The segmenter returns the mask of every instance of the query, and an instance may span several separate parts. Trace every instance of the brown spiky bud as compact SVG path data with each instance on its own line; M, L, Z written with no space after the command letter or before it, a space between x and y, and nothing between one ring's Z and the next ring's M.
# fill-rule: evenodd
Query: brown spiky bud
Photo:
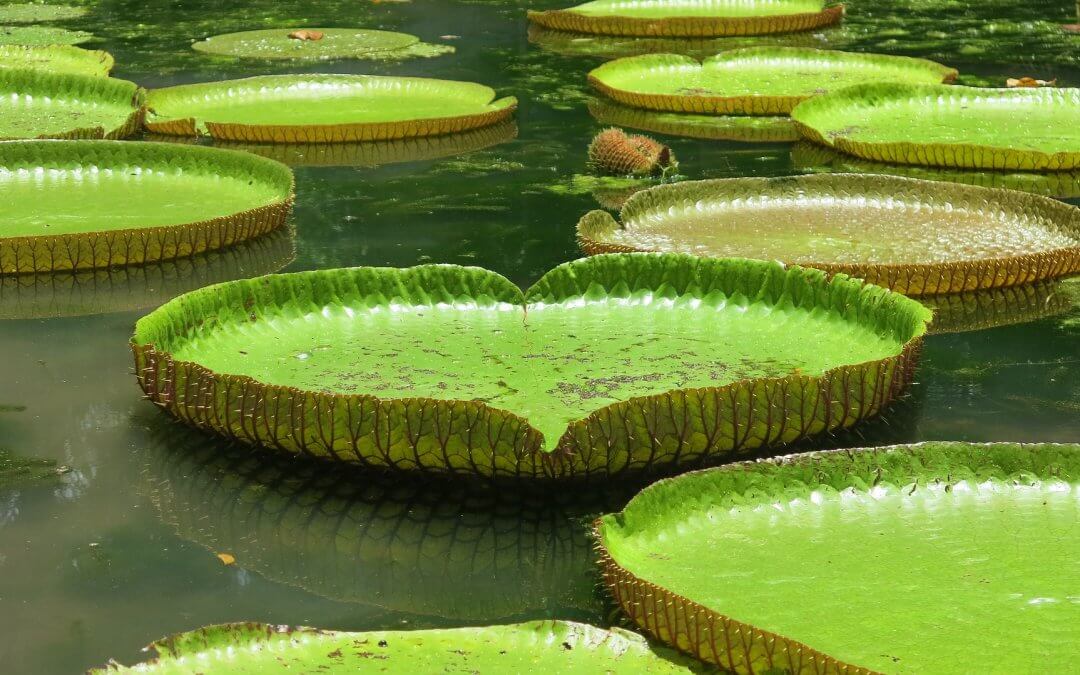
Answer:
M588 149L589 165L594 172L609 175L629 175L640 176L656 174L677 166L674 154L669 147L643 135L628 136L623 130L615 128L608 128L597 134L592 141Z

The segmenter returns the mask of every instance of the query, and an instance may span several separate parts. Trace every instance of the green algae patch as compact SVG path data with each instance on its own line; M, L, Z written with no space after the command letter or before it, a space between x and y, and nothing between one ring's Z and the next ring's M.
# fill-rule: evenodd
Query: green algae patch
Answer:
M852 87L804 102L791 114L805 138L864 159L880 162L975 169L1035 171L1068 171L1080 169L1080 89L1046 87L1042 88L988 89L954 86L877 83Z
M1080 586L1080 531L1076 526L1080 473L1080 445L935 443L814 453L691 473L647 487L619 513L602 517L596 526L606 584L626 613L651 635L707 661L739 673L781 672L916 673L1067 671L1080 657L1075 589Z
M94 50L87 50L68 45L33 46L29 45L0 45L0 68L41 70L57 73L69 73L77 75L106 77L112 69L115 60L108 52Z
M182 296L138 321L132 343L139 383L151 400L186 422L244 441L295 453L389 469L501 477L584 476L666 470L854 424L900 394L907 386L930 312L914 301L838 274L830 280L820 271L747 260L707 259L684 255L614 254L568 263L551 271L525 293L498 274L474 268L433 265L407 269L355 268L271 276L221 285Z
M301 29L280 28L222 34L192 44L194 50L209 54L242 58L263 59L334 60L339 59L397 60L415 57L428 57L454 52L453 46L422 43L418 37L404 33L356 28L307 28ZM289 36L298 34L316 35L319 39L303 39Z
M528 12L528 18L532 23L549 29L579 33L643 37L701 37L758 35L812 30L837 23L843 18L844 9L842 5L827 6L823 0L594 0L566 9Z
M118 79L26 69L0 69L0 140L47 138L124 138L138 131L142 122L142 91L133 83Z
M60 5L29 3L16 3L14 4L0 4L0 24L24 24L75 19L85 15L90 11L87 7L68 5Z
M660 112L624 106L606 101L596 100L589 103L588 110L595 119L602 123L669 135L710 140L734 141L751 143L790 142L797 140L801 137L793 122L788 117L772 116L726 116Z
M708 672L702 665L665 648L654 648L638 634L616 628L607 630L584 624L565 621L535 621L526 623L480 627L402 631L343 632L252 623L215 625L161 639L147 647L158 655L154 660L129 668L113 664L95 672L190 673L193 663L206 672L250 673L285 672L355 673L377 668L386 672L421 673L447 672L480 673L538 672L583 673L620 672L626 670L663 674Z
M600 93L624 105L660 111L705 114L767 115L787 115L799 102L831 91L866 82L893 82L938 83L955 79L955 70L924 59L812 49L776 47L753 47L722 52L701 62L690 57L672 54L655 54L619 59L603 64L589 73L588 80Z
M512 96L496 100L493 89L476 83L423 78L355 75L311 75L258 76L246 79L177 86L149 91L146 129L154 133L193 136L203 132L216 139L243 142L322 143L390 140L464 132L509 120L518 104Z
M587 253L636 252L674 252L716 257L740 257L782 261L855 276L908 295L938 294L1011 286L1080 273L1080 209L1054 200L1025 193L887 176L847 174L826 174L783 178L741 178L682 182L641 191L625 202L620 223L603 210L588 213L578 222L578 242Z
M94 38L93 34L87 32L47 26L14 26L0 25L0 45L37 45L41 46L56 45L71 45L84 43Z
M273 231L282 225L292 203L292 176L288 168L268 160L236 152L172 144L89 141L25 141L0 144L0 181L6 198L0 206L0 273L9 274L93 269L166 260L216 249Z

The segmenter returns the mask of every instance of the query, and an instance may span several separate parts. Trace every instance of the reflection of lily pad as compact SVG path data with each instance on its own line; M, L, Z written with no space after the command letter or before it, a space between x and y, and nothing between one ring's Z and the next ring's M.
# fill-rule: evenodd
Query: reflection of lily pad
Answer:
M13 24L34 23L72 19L81 17L88 13L88 8L79 6L42 4L36 3L18 3L14 4L0 4L0 24Z
M343 632L248 623L215 625L162 639L149 646L159 658L132 668L110 666L107 672L175 673L190 672L189 664L198 664L200 671L241 673L302 672L362 673L376 670L399 673L459 672L464 673L611 673L629 670L661 674L702 672L702 665L667 649L651 647L642 636L620 629L606 629L565 621L542 621L510 625L409 631Z
M180 294L212 284L276 272L291 262L295 254L293 233L286 228L280 228L275 232L219 250L157 263L58 274L54 273L0 275L0 319L54 318L59 317L93 315L153 308Z
M323 34L319 40L294 39L288 36L295 31L289 28L278 28L225 34L211 37L191 45L195 50L211 54L246 58L323 60L338 59L399 59L417 56L433 56L454 51L454 47L422 43L416 36L403 33L355 28L310 28L305 30Z
M1080 579L1080 530L1076 526L1076 496L1080 489L1080 445L971 444L934 442L917 445L814 453L687 474L646 488L619 514L602 517L597 526L606 582L625 612L649 633L690 653L738 673L785 672L1066 672L1080 659L1074 596Z
M387 140L454 133L484 127L510 118L517 105L513 96L496 100L493 89L474 83L422 78L315 74L262 76L237 80L178 86L150 91L146 99L150 111L146 126L151 132L190 136L202 131L217 139L246 142L321 143Z
M794 167L801 171L813 173L853 173L888 174L926 180L945 181L991 188L1012 189L1062 199L1080 197L1080 170L1041 173L1014 171L956 169L885 163L862 159L836 151L828 147L808 142L801 142L792 147L791 156Z
M715 257L740 257L775 260L849 274L909 295L946 293L1023 284L1080 272L1080 209L1046 198L1024 193L886 176L847 174L827 174L780 178L740 178L676 183L638 193L623 207L621 226L607 212L593 211L578 223L579 244L588 253L642 251L690 253Z
M59 138L125 138L139 130L142 118L142 92L135 84L123 80L72 74L55 74L38 70L14 69L0 69L0 139Z
M852 87L804 102L791 115L806 138L862 158L881 162L967 168L1028 171L1080 169L1080 89L1052 88L985 89L954 86L880 83Z
M174 144L90 141L43 142L33 141L0 144L0 180L6 199L0 203L0 273L22 273L91 269L166 260L217 249L273 231L283 223L292 202L292 174L284 165L243 153Z
M906 387L929 312L913 300L839 275L830 281L819 271L746 260L718 260L679 255L611 255L578 261L555 268L525 293L498 274L474 268L427 265L410 269L358 268L279 275L221 285L180 296L139 321L132 341L140 384L151 400L185 421L246 442L363 465L489 476L587 475L667 469L849 425L879 409Z
M36 26L0 26L0 45L71 45L83 43L93 39L93 34L83 31L73 31L62 28L34 25Z
M656 54L618 59L604 64L589 73L589 82L603 94L625 105L654 110L705 114L786 115L801 101L834 90L866 82L892 82L937 83L954 79L957 71L925 59L800 48L762 47L726 51L699 62L689 57L671 54Z
M825 7L825 0L632 0L593 0L564 10L530 11L527 16L533 22L547 28L565 31L611 35L683 37L754 35L812 30L838 22L843 16L843 5Z
M1023 323L1063 314L1071 310L1080 298L1080 294L1075 289L1077 282L1056 280L1018 286L952 294L920 297L920 302L934 311L934 319L929 331L935 334L965 332Z
M788 117L772 116L722 116L650 111L598 100L590 102L588 108L593 117L603 123L670 135L713 140L724 140L746 142L788 142L798 140L800 136L792 121Z
M45 70L56 73L70 73L89 76L107 76L114 65L114 58L108 52L87 50L67 45L30 46L26 45L0 45L0 68L31 69Z

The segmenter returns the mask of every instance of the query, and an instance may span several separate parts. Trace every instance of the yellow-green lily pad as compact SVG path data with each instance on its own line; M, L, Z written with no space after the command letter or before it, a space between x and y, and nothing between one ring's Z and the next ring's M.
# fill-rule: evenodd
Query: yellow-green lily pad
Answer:
M357 28L281 28L239 32L214 36L192 44L193 49L204 53L242 58L320 60L353 59L396 60L420 56L427 57L454 52L453 46L422 43L418 37L403 33ZM289 35L315 35L319 39L298 39Z

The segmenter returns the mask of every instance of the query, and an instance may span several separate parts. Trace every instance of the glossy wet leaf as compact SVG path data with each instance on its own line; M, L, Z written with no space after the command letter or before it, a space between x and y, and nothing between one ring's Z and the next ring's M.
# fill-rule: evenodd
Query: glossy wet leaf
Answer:
M141 119L141 90L133 83L117 79L75 74L53 73L40 70L0 69L0 139L67 138L123 138L137 132Z
M831 91L866 82L893 82L938 83L956 78L955 70L924 59L799 48L761 47L726 51L699 62L692 58L673 54L656 54L620 59L606 63L589 73L589 82L606 96L628 106L655 110L706 114L781 115L789 113L799 102Z
M668 649L654 648L636 634L616 628L608 630L566 621L541 621L528 623L470 628L352 633L259 624L223 624L178 634L151 644L159 658L134 668L108 667L108 672L190 673L193 665L208 672L229 674L283 672L355 673L378 668L386 672L488 674L518 672L585 673L620 672L627 669L652 673L692 673L706 670L699 664Z
M578 242L589 253L639 251L688 253L717 257L741 257L772 260L850 274L909 295L944 293L1023 284L1080 272L1080 209L1050 199L1022 193L885 176L819 175L781 178L746 178L680 182L638 193L623 207L620 224L606 212L589 212L578 224Z
M796 673L824 672L957 673L969 672L1066 671L1080 658L1079 623L1073 597L1080 581L1076 496L1080 488L1080 445L973 444L933 442L919 445L808 454L693 473L652 485L634 498L620 514L606 516L597 523L607 583L630 616L650 632L705 659L743 674L771 668Z
M34 23L65 20L77 18L85 15L89 11L87 7L68 5L32 3L14 3L10 4L0 4L0 24L15 24Z
M8 26L0 25L0 45L72 45L86 42L94 38L93 34L83 31L47 26Z
M0 205L0 273L14 273L96 268L174 258L215 249L274 230L282 224L292 200L292 173L280 164L246 154L175 144L74 141L27 141L0 145L0 182L7 197Z
M830 283L818 272L744 260L710 260L687 256L615 255L596 257L555 268L525 294L500 275L474 268L426 266L409 269L359 268L273 276L182 296L139 322L133 342L141 385L151 398L181 418L243 440L339 460L407 469L494 475L561 475L637 471L687 462L853 422L903 389L910 357L929 316L916 302L839 276ZM814 407L817 391L835 386L844 413ZM723 401L754 396L766 408L728 409ZM215 400L194 406L188 395L214 385ZM741 413L750 415L735 437L724 420ZM778 388L775 393L750 394L756 388Z
M217 35L192 44L196 51L218 55L262 59L298 59L305 60L358 59L393 60L421 56L433 56L454 51L454 47L421 43L418 37L404 33L356 28L310 28L299 30L277 28ZM301 39L289 37L294 34L301 35Z
M67 45L32 46L28 45L0 45L0 68L27 69L43 70L56 73L67 73L90 76L107 76L113 67L114 61L111 55L103 51L87 50Z
M884 162L965 168L1036 171L1080 169L1080 89L1058 88L981 89L968 87L877 83L848 88L803 103L791 115L808 139L866 159Z
M510 118L517 104L513 96L496 100L493 89L476 83L420 78L357 75L313 75L256 76L247 79L178 86L154 90L147 95L149 130L158 133L192 135L201 131L221 140L295 143L385 140L453 133L484 127Z

